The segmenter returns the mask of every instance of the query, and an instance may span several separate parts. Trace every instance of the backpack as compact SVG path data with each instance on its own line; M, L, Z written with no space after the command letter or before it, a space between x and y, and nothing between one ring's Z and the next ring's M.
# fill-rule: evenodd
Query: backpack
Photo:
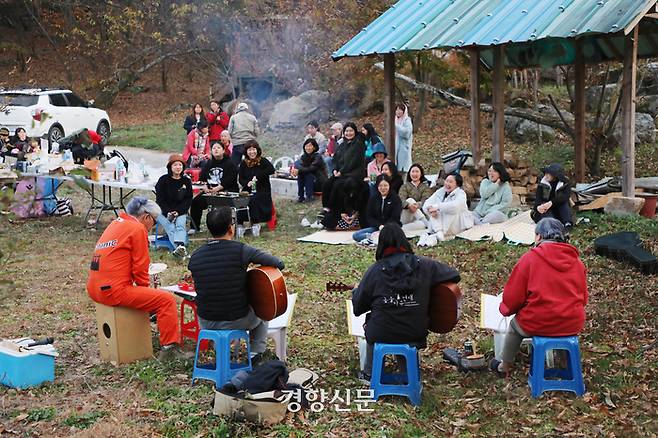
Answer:
M18 218L27 218L44 216L43 205L42 201L37 201L37 188L34 179L28 178L19 181L15 189L11 210Z

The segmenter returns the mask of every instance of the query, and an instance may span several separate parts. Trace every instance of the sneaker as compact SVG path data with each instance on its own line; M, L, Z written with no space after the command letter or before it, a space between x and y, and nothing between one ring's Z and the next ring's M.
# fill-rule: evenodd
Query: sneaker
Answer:
M312 225L311 223L310 227L316 229L320 230L324 228L324 225L318 220L316 220Z
M187 233L189 235L193 235L201 230L197 230L194 228L190 228Z
M427 245L427 240L429 236L428 234L425 234L421 235L417 243L417 246L420 247L426 247Z
M305 217L304 217L301 222L301 226L306 227L310 227L311 225L310 221Z
M431 235L428 235L425 242L425 246L430 247L436 246L437 245L439 240L436 233Z
M188 255L188 253L185 246L183 245L178 245L173 252L173 254L179 257L184 258Z
M183 352L177 344L170 344L162 347L158 355L158 360L162 362L169 362L180 359L191 359L191 353Z
M498 368L501 363L501 361L494 358L490 361L489 365L489 369L496 374L499 378L504 378L508 377L508 373L506 372L499 371L499 368Z
M374 242L368 237L358 242L359 245L368 246L370 246L374 244Z
M301 197L297 199L297 203L301 203L305 202L305 199L302 197Z
M371 375L362 370L360 370L357 374L357 379L362 383L369 386L371 382Z
M251 357L252 369L262 364L271 360L279 360L275 353L269 350L267 350L261 353L257 353Z

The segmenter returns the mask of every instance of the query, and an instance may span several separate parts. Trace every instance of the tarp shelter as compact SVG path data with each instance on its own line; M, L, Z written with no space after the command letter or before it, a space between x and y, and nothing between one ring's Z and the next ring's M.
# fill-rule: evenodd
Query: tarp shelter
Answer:
M332 55L335 61L343 58L380 55L384 57L386 142L394 158L394 55L401 52L437 49L467 49L471 55L471 143L474 157L480 157L479 62L493 70L493 160L501 160L504 150L504 68L550 67L573 64L575 68L575 164L577 181L583 181L585 173L585 65L611 61L623 61L622 104L622 158L623 194L627 196L634 196L634 162L636 63L638 57L658 56L658 17L657 0L400 0Z

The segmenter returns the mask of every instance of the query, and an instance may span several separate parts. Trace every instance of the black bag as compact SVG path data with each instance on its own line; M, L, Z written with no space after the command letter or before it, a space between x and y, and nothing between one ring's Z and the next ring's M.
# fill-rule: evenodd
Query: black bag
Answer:
M64 198L56 200L56 207L52 214L54 216L62 217L65 216L69 216L73 214L73 209L72 204L70 198Z

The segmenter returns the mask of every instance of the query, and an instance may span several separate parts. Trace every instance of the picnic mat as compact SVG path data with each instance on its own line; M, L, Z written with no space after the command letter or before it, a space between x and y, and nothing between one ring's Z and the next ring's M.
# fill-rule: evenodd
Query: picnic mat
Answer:
M322 230L297 239L298 241L316 243L321 243L334 245L347 244L353 244L357 242L352 239L353 231L332 231ZM405 231L406 238L412 238L417 237L427 232L427 229L419 230ZM378 234L376 231L371 237L375 244L378 242Z
M510 243L517 244L531 245L534 241L534 230L535 226L534 222L530 216L529 210L515 216L500 224L485 224L475 226L457 235L457 237L473 241L492 240L498 242L506 237Z
M347 244L351 244L356 243L352 237L354 231L333 231L321 230L307 236L299 238L296 240L304 242L321 243L334 245Z

